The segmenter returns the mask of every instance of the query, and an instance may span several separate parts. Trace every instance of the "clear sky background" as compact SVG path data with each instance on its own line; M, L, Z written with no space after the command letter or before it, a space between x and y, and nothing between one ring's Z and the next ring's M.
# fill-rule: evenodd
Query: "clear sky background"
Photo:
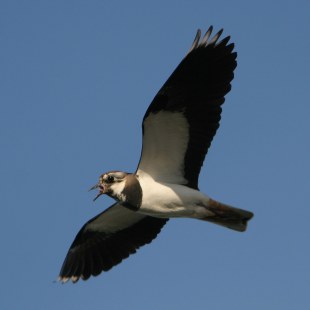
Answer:
M309 194L310 110L309 96L310 48L310 1L183 1L31 1L1 0L0 5L0 148L1 264L0 305L1 309L172 309L282 309L305 309L309 308L310 246L309 220L310 216ZM86 282L62 285L55 281L66 253L77 232L86 221L113 203L109 197L101 197L93 204L94 193L86 191L96 183L101 173L113 169L134 171L140 155L141 139L141 120L148 105L160 87L187 52L198 28L207 29L212 23L217 31L223 27L225 36L230 34L238 52L238 64L232 90L225 102L221 125L204 165L200 180L201 190L216 199L256 213L246 233L237 233L208 223L185 219L171 220L155 241L110 271Z

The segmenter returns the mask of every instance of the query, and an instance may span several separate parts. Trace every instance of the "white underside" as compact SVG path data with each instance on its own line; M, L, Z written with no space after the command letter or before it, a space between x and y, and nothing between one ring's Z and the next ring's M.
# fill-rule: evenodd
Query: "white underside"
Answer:
M108 209L98 217L98 218L91 222L86 226L86 230L91 230L101 232L110 233L114 233L121 230L125 229L133 225L141 220L145 216L130 210L118 203Z
M178 184L186 184L187 182L184 178L184 158L189 139L189 126L187 121L182 112L160 111L156 113L150 113L148 117L144 120L144 130L142 154L138 169L138 173L143 171L151 175L153 179L159 182L162 182Z
M138 212L143 214L162 218L179 217L197 218L201 219L215 214L207 210L207 206L210 199L207 195L205 195L198 191L182 185L167 183L161 183L156 181L147 174L140 170L139 179L143 194L142 203Z
M187 183L184 177L184 159L188 144L189 138L189 125L187 120L182 111L173 112L169 111L160 111L156 113L150 113L144 121L143 149L141 158L137 173L143 194L142 200L142 204L137 212L147 215L163 218L177 217L204 218L214 215L206 207L210 198L198 191L183 185Z

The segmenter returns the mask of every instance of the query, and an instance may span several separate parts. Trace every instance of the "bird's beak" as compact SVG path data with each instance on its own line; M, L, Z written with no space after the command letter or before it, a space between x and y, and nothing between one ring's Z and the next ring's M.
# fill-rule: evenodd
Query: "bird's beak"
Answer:
M95 189L99 187L99 184L97 184L93 186L88 190L90 191Z
M95 185L89 189L89 191L99 188L99 192L95 198L92 200L94 201L102 195L106 193L107 189L107 187L102 184L97 184Z

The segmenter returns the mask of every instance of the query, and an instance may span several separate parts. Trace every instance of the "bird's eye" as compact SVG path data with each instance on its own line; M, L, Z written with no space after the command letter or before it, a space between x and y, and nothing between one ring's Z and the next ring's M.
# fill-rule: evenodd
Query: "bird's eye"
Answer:
M110 183L114 182L114 177L110 175L108 175L106 180L109 184Z

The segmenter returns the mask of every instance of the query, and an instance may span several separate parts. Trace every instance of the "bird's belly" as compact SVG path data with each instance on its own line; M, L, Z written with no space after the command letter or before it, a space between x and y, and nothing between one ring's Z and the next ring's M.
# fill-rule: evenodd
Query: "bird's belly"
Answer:
M204 207L208 204L209 197L196 190L181 185L165 184L154 182L152 186L148 186L148 190L143 192L142 203L138 212L143 214L163 218L178 217L201 218L208 216L210 212Z
M191 208L186 207L182 205L174 204L176 203L164 204L159 204L155 203L151 205L141 205L139 212L140 213L161 218L180 217L192 217L194 213L194 210L190 210Z

